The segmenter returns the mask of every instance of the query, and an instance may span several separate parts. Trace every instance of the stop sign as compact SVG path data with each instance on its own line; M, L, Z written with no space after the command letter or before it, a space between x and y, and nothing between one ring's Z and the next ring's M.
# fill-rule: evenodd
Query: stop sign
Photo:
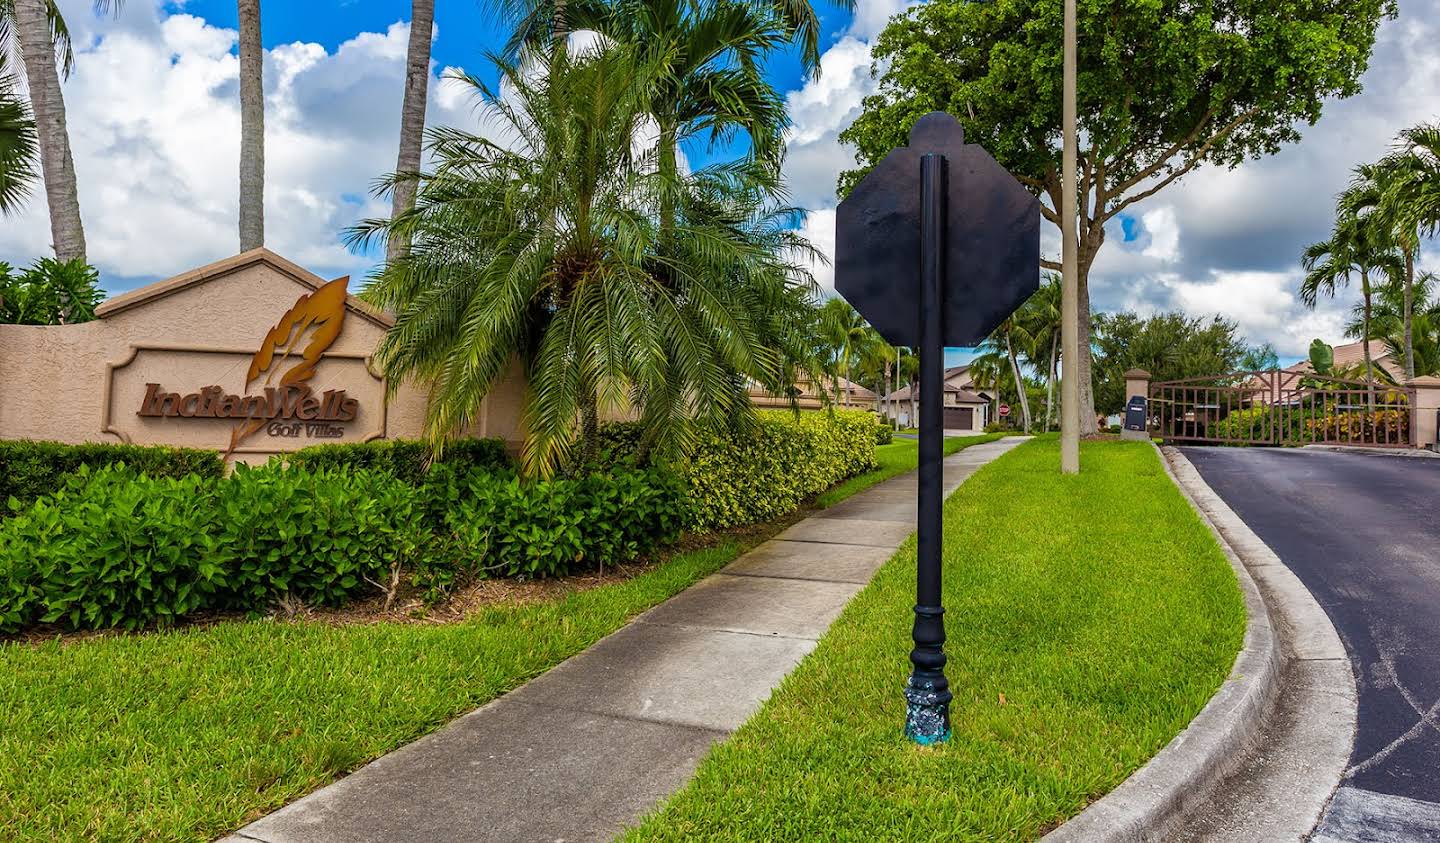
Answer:
M948 171L944 212L943 345L975 347L1034 293L1039 285L1039 201L979 145L964 143L964 130L956 119L941 111L923 116L910 131L908 146L895 149L858 183L837 209L835 268L836 290L894 346L919 346L920 256L920 158L928 152L944 155Z
M1007 417L1010 415L1011 409L1008 404L1001 404L998 409L999 415L1002 417Z

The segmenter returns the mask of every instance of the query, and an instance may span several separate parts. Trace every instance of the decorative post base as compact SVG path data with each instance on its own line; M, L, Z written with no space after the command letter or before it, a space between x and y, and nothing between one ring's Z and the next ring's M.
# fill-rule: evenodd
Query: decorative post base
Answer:
M905 737L922 746L946 741L950 738L949 705L953 695L948 690L948 681L941 675L937 681L912 675L904 692L907 703L905 727Z

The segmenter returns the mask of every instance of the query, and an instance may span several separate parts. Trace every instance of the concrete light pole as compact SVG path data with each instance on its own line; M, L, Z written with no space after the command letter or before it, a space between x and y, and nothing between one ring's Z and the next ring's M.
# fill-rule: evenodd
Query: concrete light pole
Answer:
M1062 130L1064 135L1062 159L1062 265L1062 356L1064 375L1062 382L1061 453L1061 471L1065 474L1078 474L1080 470L1079 447L1079 413L1078 276L1076 215L1077 211L1077 147L1076 62L1077 44L1076 0L1065 0L1064 19Z

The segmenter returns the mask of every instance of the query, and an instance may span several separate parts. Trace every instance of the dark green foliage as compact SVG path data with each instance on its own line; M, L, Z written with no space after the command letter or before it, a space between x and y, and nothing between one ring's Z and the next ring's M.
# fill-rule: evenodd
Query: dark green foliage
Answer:
M429 536L414 488L386 471L284 468L273 464L257 469L237 465L235 474L218 487L214 531L225 558L223 595L220 604L228 608L251 609L265 606L278 595L291 594L309 603L334 606L389 581L391 566L408 566L421 552Z
M154 623L164 625L206 606L222 583L221 557L212 525L214 481L197 476L150 478L121 463L92 471L84 467L52 496L46 497L0 526L0 632L35 622L55 622L71 628L139 627Z
M526 482L514 475L474 471L464 474L443 469L435 471L423 494L427 511L455 561L456 573L433 571L426 575L436 581L490 575L533 577L562 575L575 569L627 561L677 537L690 511L681 478L663 467L635 468L618 466L601 473ZM433 590L437 582L419 583Z
M307 447L287 456L289 464L314 470L342 468L357 469L371 469L385 471L413 486L419 485L424 479L431 462L430 452L424 441L397 439L351 444L330 444ZM474 468L493 470L509 470L514 466L502 439L483 439L467 438L447 442L439 458L440 462L462 472Z
M43 496L0 525L0 634L52 621L68 628L140 628L210 609L261 611L286 594L309 604L340 605L355 597L390 589L404 573L433 600L472 578L496 573L529 577L564 575L575 569L629 561L676 537L690 513L683 480L668 469L622 467L577 477L523 483L511 472L494 472L471 466L463 474L444 462L434 467L418 488L380 469L305 468L273 462L257 469L238 465L232 477L149 477L124 464L76 472L55 494Z
M95 309L105 297L99 286L98 270L78 258L67 262L44 258L35 262L29 269L15 273L8 264L0 263L0 323L35 325L75 324L95 320Z
M59 490L73 473L84 465L94 469L122 462L135 472L154 478L182 478L191 475L213 478L223 475L224 465L217 452L208 450L98 443L77 444L26 440L0 441L0 512L6 511L2 505L12 497L25 506L39 497Z
M1116 314L1098 314L1095 319L1094 365L1095 405L1098 412L1107 415L1122 412L1126 401L1123 372L1134 367L1150 371L1152 383L1194 377L1227 375L1238 369L1248 349L1237 333L1237 324L1216 316L1208 320L1175 312L1143 318L1129 311Z

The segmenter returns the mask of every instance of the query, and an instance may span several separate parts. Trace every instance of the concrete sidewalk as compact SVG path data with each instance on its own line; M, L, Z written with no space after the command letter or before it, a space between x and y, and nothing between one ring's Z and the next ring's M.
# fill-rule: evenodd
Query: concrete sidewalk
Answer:
M423 738L227 837L223 843L355 843L359 841L606 841L686 783L711 745L738 728L814 645L847 603L914 530L916 475L913 471L879 485L799 523L551 671ZM945 460L946 495L982 466L1024 441L1017 436L969 448ZM896 688L896 729L904 708Z

